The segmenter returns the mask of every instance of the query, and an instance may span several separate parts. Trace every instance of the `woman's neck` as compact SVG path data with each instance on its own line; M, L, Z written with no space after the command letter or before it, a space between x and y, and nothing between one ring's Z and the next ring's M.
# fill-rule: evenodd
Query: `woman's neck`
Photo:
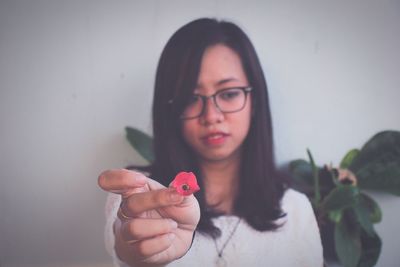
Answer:
M233 211L233 206L238 190L240 171L240 156L239 156L232 159L225 161L201 162L200 166L203 177L204 178L205 194L207 204L214 207L218 211L222 212L226 214L231 214Z

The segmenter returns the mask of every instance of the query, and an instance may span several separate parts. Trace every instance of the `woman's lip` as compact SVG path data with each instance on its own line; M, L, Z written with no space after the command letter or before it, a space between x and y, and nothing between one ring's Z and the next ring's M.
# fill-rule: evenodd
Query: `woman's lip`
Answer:
M203 142L207 145L219 145L223 144L228 136L228 134L220 132L214 132L216 133L212 133L208 134L202 138Z
M218 138L222 136L227 136L229 135L223 132L212 132L214 133L209 133L205 135L202 139L209 139Z

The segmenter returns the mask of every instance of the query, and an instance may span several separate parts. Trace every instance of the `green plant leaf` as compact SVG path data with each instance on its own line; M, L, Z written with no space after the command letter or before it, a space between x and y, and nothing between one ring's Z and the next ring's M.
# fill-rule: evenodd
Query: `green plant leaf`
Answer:
M295 189L306 194L307 196L311 196L313 192L313 177L311 165L306 161L302 159L297 159L299 160L294 160L290 162L289 163L289 170L291 174L291 176L293 180L293 184L292 184Z
M340 164L340 168L346 169L349 168L349 167L353 161L357 156L360 152L360 150L358 149L352 149L345 155Z
M358 225L354 225L352 222L347 219L347 216L343 216L341 221L335 225L334 236L336 253L341 263L346 267L356 267L360 259L362 250L361 246L360 229Z
M362 251L358 267L370 267L375 266L379 258L381 250L382 244L382 242L380 238L376 233L372 236L368 235L365 231L361 231L361 237Z
M126 133L126 137L129 142L134 149L145 159L150 163L153 162L154 158L153 149L153 144L152 137L149 135L138 129L130 127L125 127Z
M400 195L400 131L384 131L376 134L363 146L359 154L354 159L349 168L356 175L361 188L388 192L396 195Z
M331 210L333 211L329 211L328 216L331 221L335 223L339 223L342 218L343 212L342 214L342 210Z
M359 194L359 190L357 187L350 185L343 185L337 187L330 192L322 201L319 209L324 211L327 212L335 210L340 210L354 205L357 197Z
M360 196L359 200L360 204L367 208L369 215L370 221L373 223L377 223L381 221L382 219L382 212L377 202L365 193L361 193Z
M292 180L293 181L292 186L299 191L305 193L309 198L312 201L315 195L314 184L313 170L311 165L308 161L301 159L297 159L289 162L288 168L290 172ZM321 197L324 196L335 187L335 185L332 180L330 174L325 167L318 169L319 175L318 173L319 179L319 186Z
M321 198L320 192L319 181L319 171L317 166L316 165L311 152L308 148L307 151L307 152L311 166L314 180L314 200L313 202L314 206L319 206Z
M312 169L311 165L307 161L302 159L297 159L299 160L294 160L289 163L289 169L296 183L312 185L313 181L313 176Z
M358 183L361 188L392 193L392 194L400 196L400 155L399 159L391 161L387 161L383 159L379 159L375 161L366 164L355 173L358 180Z
M373 224L370 219L368 207L364 206L364 205L361 201L361 196L359 196L353 207L357 220L366 233L371 237L375 235Z
M350 167L353 172L355 172L367 163L374 161L378 158L382 158L383 157L388 160L400 155L400 131L389 131L385 131L379 132L369 139L364 145L360 151L359 155L355 158Z

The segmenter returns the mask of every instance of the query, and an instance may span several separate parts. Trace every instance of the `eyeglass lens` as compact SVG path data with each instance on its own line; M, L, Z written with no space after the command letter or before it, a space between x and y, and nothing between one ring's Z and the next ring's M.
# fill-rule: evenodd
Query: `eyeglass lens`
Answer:
M213 95L206 97L208 96L196 95L198 94L193 95L186 107L182 115L183 119L193 118L201 116L205 106L208 98L212 98L213 102L220 111L224 113L235 112L240 110L244 107L246 100L246 93L245 88L227 88L219 91Z

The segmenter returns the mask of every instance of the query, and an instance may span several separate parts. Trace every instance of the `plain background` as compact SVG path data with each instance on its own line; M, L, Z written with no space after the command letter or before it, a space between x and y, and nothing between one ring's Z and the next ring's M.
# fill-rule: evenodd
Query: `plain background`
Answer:
M252 39L261 60L269 87L273 118L277 161L281 165L298 158L306 158L306 147L311 149L318 164L331 163L337 165L348 150L362 145L376 132L387 129L400 130L400 74L400 1L351 0L347 1L310 0L304 1L217 1L149 0L145 1L87 0L74 1L48 0L0 0L0 266L108 266L111 261L104 248L103 239L104 216L103 211L106 195L97 187L97 176L103 169L123 167L132 163L145 163L125 140L124 126L136 126L151 134L150 112L155 68L162 48L172 33L184 24L196 18L206 16L228 19L240 25ZM398 221L400 198L391 196L374 194L383 210L383 221L376 227L383 240L383 250L377 266L397 266L400 261Z

